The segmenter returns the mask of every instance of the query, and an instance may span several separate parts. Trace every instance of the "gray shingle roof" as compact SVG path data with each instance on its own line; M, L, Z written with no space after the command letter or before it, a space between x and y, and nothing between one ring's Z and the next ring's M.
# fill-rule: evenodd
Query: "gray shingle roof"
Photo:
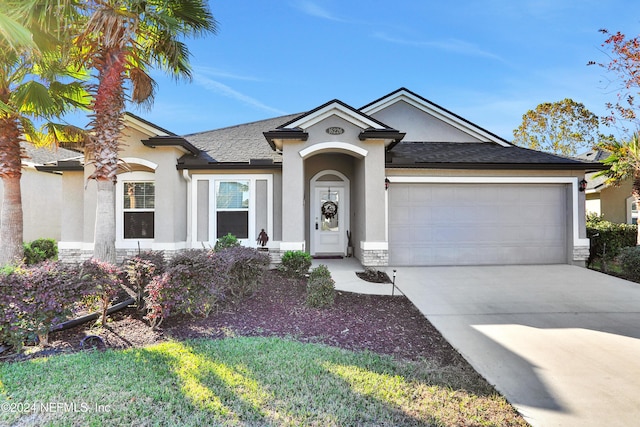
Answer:
M505 147L490 143L462 143L440 142L402 142L393 148L389 154L387 160L387 167L454 167L496 167L505 166L539 168L546 167L574 168L583 169L586 165L598 167L600 163L593 163L514 146Z
M75 159L84 157L82 153L60 147L37 147L32 144L26 143L21 144L21 145L25 152L26 156L26 161L41 165L49 163L53 163L59 160L64 160Z
M608 186L607 182L605 182L609 179L605 176L596 176L598 172L594 173L589 173L584 176L587 181L587 191L591 190L600 191ZM610 156L609 152L599 149L595 149L578 155L577 158L587 161L597 161L601 162Z
M272 150L265 138L263 132L271 130L301 115L293 114L255 122L228 127L220 129L185 135L184 139L205 152L209 156L203 156L200 160L205 160L219 162L248 162L252 159L273 159L274 163L278 163L282 161L281 155Z

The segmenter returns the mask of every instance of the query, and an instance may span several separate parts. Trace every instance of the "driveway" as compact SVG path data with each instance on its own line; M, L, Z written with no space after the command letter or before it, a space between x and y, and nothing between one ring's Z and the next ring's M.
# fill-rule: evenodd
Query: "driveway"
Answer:
M640 285L567 264L540 266L510 266L397 268L396 284L455 348L492 384L508 399L533 426L637 426L640 419Z

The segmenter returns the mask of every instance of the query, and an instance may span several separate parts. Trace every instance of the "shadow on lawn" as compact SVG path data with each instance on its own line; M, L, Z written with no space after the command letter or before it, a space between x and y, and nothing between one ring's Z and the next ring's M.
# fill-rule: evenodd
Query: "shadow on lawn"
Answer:
M4 384L6 396L18 401L37 401L52 393L62 402L94 402L108 405L111 410L106 413L53 413L38 421L68 424L119 425L132 423L150 425L321 425L325 426L360 425L486 425L493 426L526 425L513 409L486 384L472 379L476 372L431 366L426 362L400 361L368 352L358 353L318 344L306 344L282 338L245 338L214 340L169 341L143 348L135 348L122 351L86 352L48 359L36 359L26 362L19 374L13 373ZM0 415L0 422L22 422L24 417L11 413L9 419ZM48 378L52 373L67 378L62 382Z
M238 338L223 341L198 340L187 342L167 342L146 349L132 350L137 358L145 359L169 371L177 381L176 385L190 407L216 422L279 425L285 424L302 425L465 425L471 417L463 408L463 403L475 398L484 399L483 407L501 404L493 398L495 392L488 385L480 390L468 391L460 388L469 372L456 372L449 366L449 372L416 363L400 363L390 358L369 353L357 354L320 345L312 345L275 338Z

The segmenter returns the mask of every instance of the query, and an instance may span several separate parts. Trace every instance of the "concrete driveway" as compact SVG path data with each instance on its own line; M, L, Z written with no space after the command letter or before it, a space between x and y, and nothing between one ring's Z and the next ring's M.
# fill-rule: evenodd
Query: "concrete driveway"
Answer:
M396 284L455 348L492 384L508 399L533 426L636 426L640 420L640 285L577 267L566 265L512 266L397 268Z

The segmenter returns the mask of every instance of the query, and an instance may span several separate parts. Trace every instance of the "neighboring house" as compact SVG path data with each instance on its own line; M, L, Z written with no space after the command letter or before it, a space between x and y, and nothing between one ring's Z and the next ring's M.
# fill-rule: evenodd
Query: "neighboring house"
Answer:
M121 156L123 163L117 182L117 246L119 257L149 248L170 253L190 248L212 247L218 238L232 232L244 245L256 247L258 234L264 229L270 238L267 246L274 255L287 250L304 250L315 256L347 255L350 232L353 254L366 266L585 263L589 245L585 229L584 193L578 190L586 170L593 170L601 165L516 147L507 141L408 90L402 88L358 109L336 100L305 112L181 137L133 115L126 115ZM59 246L62 257L79 258L91 256L94 228L96 190L94 181L86 181L93 168L78 161L66 161L39 169L62 174L61 236Z
M38 148L31 144L22 143L24 154L21 182L23 217L23 239L27 242L42 238L50 238L60 241L62 234L61 200L63 199L62 180L62 173L51 173L45 174L38 172L37 168L41 165L51 162L56 163L60 159L78 159L83 157L82 153L62 148ZM3 187L0 183L0 208L2 205Z
M632 182L630 178L617 185L606 184L607 177L602 176L596 177L597 172L589 172L584 176L588 183L586 191L586 212L598 215L602 215L605 220L616 223L638 224L638 208L632 195ZM600 162L606 159L609 154L603 150L595 149L580 155L577 158L592 162Z

